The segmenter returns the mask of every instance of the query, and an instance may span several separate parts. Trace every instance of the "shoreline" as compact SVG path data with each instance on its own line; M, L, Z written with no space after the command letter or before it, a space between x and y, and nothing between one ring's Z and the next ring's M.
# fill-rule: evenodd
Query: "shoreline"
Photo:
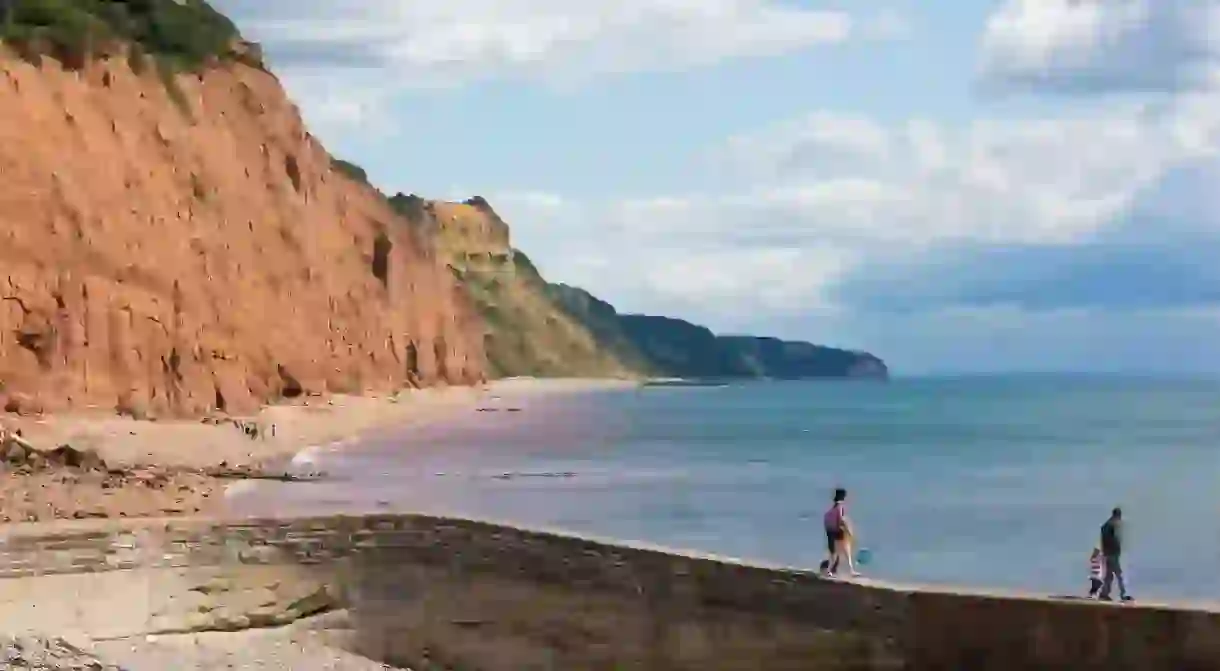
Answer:
M641 568L640 576L655 575L649 566L673 565L683 569L666 578L682 583L689 567L746 579L750 585L782 585L795 596L822 589L823 597L792 596L812 609L831 595L852 607L859 601L948 604L951 609L966 608L966 604L986 602L1004 613L1036 612L1071 623L1095 620L1103 612L1108 620L1139 628L1155 617L1208 617L1220 614L1220 603L1185 599L1151 599L1130 603L1102 603L1047 591L988 587L984 585L893 581L865 576L855 579L831 579L819 577L815 568L610 536L457 511L259 515L232 511L221 515L216 505L166 519L143 515L107 526L105 533L116 535L134 526L166 524L188 529L196 525L241 528L245 524L257 528L303 520L319 520L309 528L369 526L381 535L381 520L415 518L428 528L473 530L474 537L458 537L457 554L486 551L493 546L535 561L538 547L549 547L546 557L566 567L570 557L624 557ZM342 397L309 400L309 404L272 407L259 414L286 419L285 428L259 453L270 460L285 460L294 467L308 467L321 452L357 445L383 431L408 433L425 424L445 426L462 421L462 414L496 406L499 411L519 407L528 411L529 401L563 394L632 389L639 385L634 381L514 379L479 387L410 392L390 398ZM205 668L225 668L253 664L253 660L281 659L290 666L328 658L329 668L353 671L385 667L367 657L349 654L347 644L328 638L333 632L354 632L348 609L333 611L333 622L315 632L298 627L304 620L277 627L220 632L211 630L90 640L84 630L46 628L47 635L80 634L100 659L132 664L131 669L164 668L190 659ZM96 520L66 520L58 523L34 522L3 525L5 541L45 538L51 543L63 543L55 537L76 532L87 533L105 528ZM55 578L32 576L12 579L30 586L25 592L71 601ZM110 436L114 440L138 443L185 430L180 422L142 436ZM471 586L461 577L446 587L453 595L482 594L483 587ZM199 423L210 431L237 437L230 441L249 441L234 427ZM246 484L219 481L218 497L222 502L230 488ZM205 454L179 457L178 463L201 463ZM59 416L43 423L98 420ZM578 599L583 587L571 585L567 598ZM286 652L304 645L309 653L293 657ZM407 448L403 453L406 460L419 453ZM537 589L537 585L526 583L513 589ZM1086 610L1094 608L1116 608L1128 612ZM224 454L210 454L205 461L219 459ZM736 609L744 613L754 612L739 604ZM327 521L344 518L361 522ZM328 436L326 441L304 439ZM339 434L358 425L353 433ZM380 578L391 585L394 578Z
M489 410L488 400L497 404L509 403L512 410L518 410L511 402L561 395L636 388L641 382L626 380L590 378L537 378L515 377L491 381L478 387L453 387L442 390L416 390L385 398L390 403L406 406L406 412L389 420L365 426L346 436L331 440L320 441L278 454L269 459L277 465L305 467L316 462L316 457L326 452L338 451L369 439L381 432L409 430L425 425L443 424L453 421L458 413ZM426 417L416 413L427 408ZM346 397L366 399L375 397ZM420 398L411 398L418 393Z
M231 487L254 486L259 479L314 479L320 475L309 468L320 453L351 446L382 432L407 431L418 425L457 421L461 414L491 404L513 404L548 396L636 388L637 380L510 378L472 387L451 387L404 391L391 395L313 397L266 407L250 417L224 416L191 420L134 420L100 412L81 412L29 417L0 416L0 427L21 433L22 439L42 453L66 444L78 451L94 453L105 465L94 469L42 468L0 463L0 524L92 518L188 517L213 513L221 508Z

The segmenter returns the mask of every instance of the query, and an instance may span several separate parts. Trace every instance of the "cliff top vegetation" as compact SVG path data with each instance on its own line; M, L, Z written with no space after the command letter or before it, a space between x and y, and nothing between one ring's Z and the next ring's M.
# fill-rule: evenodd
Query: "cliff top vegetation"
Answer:
M233 23L204 0L0 0L0 39L14 47L25 57L49 55L69 66L80 65L88 58L110 52L120 45L130 45L135 56L153 55L161 66L173 70L196 70L213 59L241 57L249 52L240 47L240 34Z

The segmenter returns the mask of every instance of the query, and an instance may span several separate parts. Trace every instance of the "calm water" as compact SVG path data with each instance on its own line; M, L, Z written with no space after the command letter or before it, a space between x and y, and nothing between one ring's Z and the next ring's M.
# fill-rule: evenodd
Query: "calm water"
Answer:
M816 566L825 548L819 520L835 485L850 488L849 510L874 557L867 574L888 579L1078 592L1086 587L1088 553L1111 506L1123 505L1128 526L1125 560L1133 593L1143 597L1220 599L1220 487L1220 382L1068 377L896 380L888 384L827 382L753 383L727 387L600 392L534 400L520 412L471 412L459 427L418 427L407 437L386 435L322 461L339 482L262 489L245 504L308 507L455 512L803 566Z

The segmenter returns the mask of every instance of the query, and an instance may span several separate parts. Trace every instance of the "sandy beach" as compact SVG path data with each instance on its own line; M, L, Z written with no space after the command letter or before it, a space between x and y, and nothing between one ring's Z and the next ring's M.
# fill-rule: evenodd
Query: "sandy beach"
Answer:
M31 417L0 415L0 425L40 453L65 445L98 457L105 467L77 468L54 464L28 465L19 458L0 466L0 522L28 522L78 518L169 517L215 512L225 487L244 477L309 477L308 464L291 464L295 456L325 446L359 441L362 434L425 422L456 421L464 414L492 404L509 406L528 397L633 386L633 381L607 380L513 378L481 386L406 391L392 396L348 396L310 397L294 403L266 407L256 415L245 417L218 416L196 420L138 421L101 412Z
M40 454L38 464L0 452L0 522L46 522L61 519L214 515L223 512L224 491L245 477L275 477L308 472L308 454L313 450L360 442L362 435L383 431L399 431L421 423L458 422L464 415L482 410L518 408L541 396L635 386L632 381L567 379L545 380L517 378L498 381L476 388L461 387L408 391L392 396L350 396L312 397L296 403L267 407L254 416L165 421L137 421L99 412L31 417L0 415L0 427ZM125 671L149 671L166 668L213 669L249 668L360 671L392 668L350 653L331 639L346 631L344 612L337 612L324 623L303 622L283 628L90 642L86 631L78 649L55 639L64 632L47 631L45 640L6 639L0 630L0 659L13 668L104 668ZM72 454L96 455L97 461L67 465L43 458L62 445L72 446Z

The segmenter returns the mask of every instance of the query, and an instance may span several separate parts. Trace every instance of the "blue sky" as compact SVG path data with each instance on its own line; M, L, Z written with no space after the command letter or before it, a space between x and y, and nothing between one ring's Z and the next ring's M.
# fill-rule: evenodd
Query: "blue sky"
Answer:
M1156 372L1219 371L1220 217L1216 194L1220 127L1220 0L616 0L448 0L443 3L414 0L217 0L250 37L265 43L272 65L331 152L363 165L380 186L442 199L484 194L511 225L515 239L551 280L581 285L626 311L675 314L726 332L765 333L875 351L900 373L1084 370Z

